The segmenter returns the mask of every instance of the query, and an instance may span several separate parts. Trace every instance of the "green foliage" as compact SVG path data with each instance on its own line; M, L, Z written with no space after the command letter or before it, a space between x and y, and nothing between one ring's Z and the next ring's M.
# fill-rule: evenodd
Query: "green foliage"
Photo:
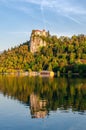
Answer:
M85 69L82 68L86 68L86 36L82 35L75 36L75 35L70 38L61 36L63 37L58 38L55 36L50 36L50 35L46 37L44 36L38 36L36 37L40 37L42 40L47 42L47 45L44 47L39 48L39 51L33 55L30 51L29 41L25 42L27 43L22 44L17 47L11 48L11 50L5 51L1 54L0 55L0 73L5 72L17 70L34 71L48 70L52 70L55 72L59 71L58 70L62 73L68 73L68 71L72 71L74 73L81 73L79 74L85 73Z

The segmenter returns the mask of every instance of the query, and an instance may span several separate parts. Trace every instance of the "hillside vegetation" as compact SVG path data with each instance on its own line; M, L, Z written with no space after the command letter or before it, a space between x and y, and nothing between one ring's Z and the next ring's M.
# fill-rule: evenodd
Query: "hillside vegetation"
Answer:
M57 36L49 36L47 37L41 36L41 39L47 42L47 45L44 47L40 47L38 51L34 54L31 53L29 47L29 41L23 44L13 48L7 51L5 51L1 54L0 55L0 72L13 72L18 70L25 71L33 71L50 70L50 71L52 70L55 72L59 71L62 73L67 73L70 71L74 73L85 74L86 70L86 37L85 35L81 35L75 36L75 35L71 37L72 38L61 36L63 37L57 38Z

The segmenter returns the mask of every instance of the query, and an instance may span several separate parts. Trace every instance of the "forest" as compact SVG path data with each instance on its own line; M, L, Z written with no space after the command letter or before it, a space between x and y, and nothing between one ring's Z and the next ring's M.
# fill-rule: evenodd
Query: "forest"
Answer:
M78 35L79 36L73 35L72 37L68 37L64 36L58 37L54 35L55 36L50 36L50 35L46 37L42 36L40 36L42 40L47 42L47 45L44 47L40 47L38 51L34 54L33 55L30 51L30 41L28 41L13 48L6 50L4 50L4 52L0 54L0 73L7 73L19 71L29 71L27 72L34 71L39 71L46 70L50 71L59 72L63 74L69 74L73 73L86 76L86 36L82 34Z

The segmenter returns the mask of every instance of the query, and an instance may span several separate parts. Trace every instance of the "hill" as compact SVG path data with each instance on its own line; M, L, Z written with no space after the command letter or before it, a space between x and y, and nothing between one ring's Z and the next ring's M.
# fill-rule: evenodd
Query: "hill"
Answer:
M23 44L13 48L11 50L5 51L1 54L0 55L0 72L13 72L18 70L25 71L31 71L52 70L55 72L59 71L62 73L67 73L71 71L73 73L77 73L82 74L86 72L86 36L81 34L82 35L75 36L77 35L72 36L71 38L62 36L58 38L57 36L52 36L48 33L45 35L35 34L33 30L31 36L30 40ZM33 46L34 49L35 48L36 48L35 51L31 51ZM34 44L31 43L35 42L34 43Z

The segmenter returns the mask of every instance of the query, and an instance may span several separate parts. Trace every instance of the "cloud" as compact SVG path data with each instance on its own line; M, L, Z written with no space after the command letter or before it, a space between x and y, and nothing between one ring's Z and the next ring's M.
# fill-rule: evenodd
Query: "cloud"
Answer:
M18 0L18 1L30 3L34 4L39 5L43 8L53 8L51 9L56 11L57 10L59 12L69 13L78 14L83 14L84 15L85 14L86 16L86 11L85 7L84 9L82 5L78 5L78 2L77 5L75 1L75 3L73 3L69 0L64 0L66 1L62 0L41 0L43 1L37 0Z
M70 14L79 14L86 15L86 10L83 6L83 5L84 4L80 5L77 3L76 5L76 2L74 3L69 0L64 0L66 1L62 0L0 0L0 2L3 2L5 4L10 3L8 4L17 3L27 3L31 4L38 5L42 8L44 9L48 8L46 9L52 9L52 11L56 11L61 13L62 12Z
M81 20L78 20L75 18L68 15L65 15L65 17L69 18L69 19L78 24L83 24L79 21Z
M59 14L62 16L64 16L69 19L78 24L81 24L80 20L77 20L77 16L81 17L83 16L81 15L86 16L86 10L83 5L83 1L82 4L79 4L72 0L64 0L66 1L62 0L2 0L0 1L7 5L9 5L9 6L21 11L27 14L36 19L37 19L39 18L34 16L36 15L33 16L33 14L35 14L37 10L36 10L33 8L28 8L28 6L29 4L38 5L39 9L40 8L43 19L46 19L45 18L44 13L42 12L50 11L54 13ZM19 6L14 7L14 3L18 3L22 3L22 7L21 4L19 4ZM23 3L27 3L27 7L25 4ZM44 21L46 20L42 20Z
M82 5L84 4L80 5L78 3L74 2L74 3L69 0L64 0L66 1L62 0L49 0L45 1L47 0L41 0L43 1L37 0L38 1L34 0L23 0L26 2L34 4L39 5L41 10L43 19L46 19L44 17L44 13L42 13L46 11L46 9L58 14L61 14L59 15L64 16L74 22L78 24L82 24L82 22L76 18L78 17L76 16L82 17L82 15L86 16L86 10Z
M67 0L63 1L64 0L53 0L52 2L50 1L51 2L47 1L50 2L46 4L45 0L43 0L42 4L41 5L42 11L46 9L50 9L48 10L52 11L58 15L59 14L61 16L63 16L67 18L68 19L69 19L75 23L79 24L83 24L83 20L84 21L82 16L84 16L85 18L86 14L86 9L81 5L75 3L75 4ZM79 17L80 17L80 19L76 19ZM81 20L82 18L82 22Z

